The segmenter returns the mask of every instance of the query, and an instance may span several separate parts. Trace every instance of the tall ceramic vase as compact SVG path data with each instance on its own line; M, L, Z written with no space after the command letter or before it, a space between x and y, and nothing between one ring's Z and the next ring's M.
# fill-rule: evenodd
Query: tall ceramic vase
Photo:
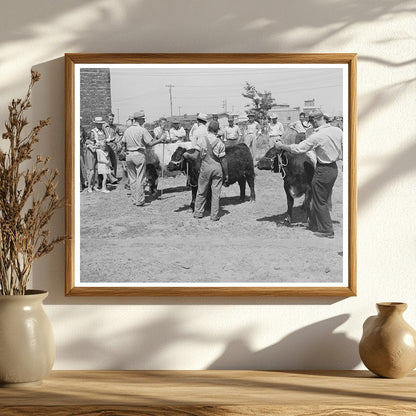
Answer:
M55 346L51 324L43 308L42 301L47 297L48 293L43 291L28 290L25 295L0 296L0 386L5 387L23 386L39 384L49 373L52 368L55 357Z
M407 304L403 303L377 303L378 315L369 317L364 323L363 328L363 335L359 345L359 350L360 356L363 362L368 369L377 375L390 378L400 378L405 376L411 372L416 366L416 331L403 319L403 313L407 308Z

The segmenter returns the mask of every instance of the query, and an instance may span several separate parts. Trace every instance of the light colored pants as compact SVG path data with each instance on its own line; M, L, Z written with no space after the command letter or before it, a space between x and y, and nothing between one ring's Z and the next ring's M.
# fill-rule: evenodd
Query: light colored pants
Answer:
M137 205L141 205L145 203L145 198L144 187L145 183L146 161L144 153L138 152L131 152L127 154L126 159L127 171L131 192L132 194L133 204Z
M215 220L219 218L219 213L220 197L223 177L222 174L222 169L220 163L216 163L204 164L204 160L202 163L198 181L198 188L195 203L195 207L194 216L200 219L203 215L209 189L211 189L212 196L211 199L211 219Z

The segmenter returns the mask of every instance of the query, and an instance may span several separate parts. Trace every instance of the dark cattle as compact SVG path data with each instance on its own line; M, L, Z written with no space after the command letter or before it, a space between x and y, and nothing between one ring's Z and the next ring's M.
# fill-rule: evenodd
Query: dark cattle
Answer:
M305 195L303 207L306 211L309 220L310 215L311 191L311 184L314 173L314 167L311 161L305 154L297 155L290 154L289 152L281 152L273 147L267 151L266 155L258 161L257 167L261 170L271 170L275 172L280 172L283 178L285 191L287 199L287 211L285 221L291 224L294 199Z
M147 184L149 188L149 191L152 196L156 196L157 194L158 178L158 173L155 165L153 164L148 163L146 166L146 172Z
M198 179L200 168L201 162L199 158L196 160L191 160L183 158L183 154L187 151L187 149L179 146L172 155L171 160L167 166L167 171L172 171L179 170L183 172L187 175L187 185L190 185L192 197L190 206L193 212L194 208L198 184ZM196 149L190 149L188 153L194 153Z
M255 178L253 161L249 148L244 144L239 144L232 146L226 148L226 158L228 162L229 180L227 186L237 182L240 187L240 201L244 203L245 199L246 182L249 186L250 190L250 200L255 201L254 176ZM191 208L194 209L194 204L197 192L198 180L201 162L199 158L195 161L183 158L183 154L188 150L181 147L178 147L172 156L171 160L167 167L168 171L180 170L187 174L188 178L188 183L191 187L192 195ZM187 151L193 153L196 149L191 149Z

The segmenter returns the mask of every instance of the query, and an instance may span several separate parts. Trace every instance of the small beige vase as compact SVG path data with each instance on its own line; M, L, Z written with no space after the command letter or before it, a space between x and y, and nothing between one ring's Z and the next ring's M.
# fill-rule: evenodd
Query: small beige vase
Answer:
M403 319L403 313L407 308L407 304L403 303L377 303L378 315L369 317L363 324L363 335L359 345L359 350L360 356L363 362L368 369L377 375L389 378L400 378L405 376L411 372L416 366L416 331Z
M55 346L51 324L43 308L42 301L47 297L48 293L44 291L28 290L25 295L5 296L0 296L0 387L29 386L39 384L49 373L52 368L55 358Z

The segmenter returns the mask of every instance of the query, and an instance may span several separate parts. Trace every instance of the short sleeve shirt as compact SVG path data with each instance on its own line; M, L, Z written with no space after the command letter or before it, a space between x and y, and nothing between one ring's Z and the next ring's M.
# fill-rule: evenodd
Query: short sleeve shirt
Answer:
M281 136L284 132L284 128L282 124L283 123L277 122L276 124L272 123L269 124L269 136L273 137L277 136Z
M234 140L234 141L239 139L240 134L239 127L237 126L231 126L233 127L228 126L224 128L224 140Z
M146 146L151 143L153 139L149 132L143 127L138 124L133 124L132 126L128 127L124 134L122 141L126 146L127 151L145 150Z
M176 129L172 127L169 132L170 136L170 141L173 142L180 141L184 141L186 136L186 133L183 127L181 127L178 129Z
M202 156L207 153L207 148L206 137L212 146L213 154L219 158L225 157L225 145L217 136L212 133L205 133L207 134L202 134L197 137L197 142L195 148L200 151Z
M343 134L342 130L337 127L332 126L328 124L324 124L317 129L313 134L303 141L297 144L290 144L290 151L295 154L304 153L311 150L315 150L318 163L327 164L334 162L342 158L342 142Z

